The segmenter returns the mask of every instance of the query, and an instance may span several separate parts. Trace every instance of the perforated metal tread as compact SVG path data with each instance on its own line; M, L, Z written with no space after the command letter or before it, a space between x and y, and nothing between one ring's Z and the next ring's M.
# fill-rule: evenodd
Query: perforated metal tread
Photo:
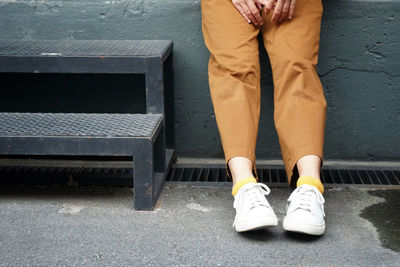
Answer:
M157 56L161 57L171 45L173 41L167 40L27 40L5 39L0 39L0 57L3 56L73 56L77 57L92 56L107 56L111 57L116 56Z
M45 137L50 136L82 136L99 137L103 136L112 137L145 137L152 136L164 115L162 114L120 114L92 113L0 113L0 137L41 136Z

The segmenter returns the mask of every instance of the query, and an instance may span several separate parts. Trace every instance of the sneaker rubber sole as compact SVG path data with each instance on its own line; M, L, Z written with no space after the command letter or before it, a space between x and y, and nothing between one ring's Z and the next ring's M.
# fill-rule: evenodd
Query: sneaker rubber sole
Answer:
M258 217L260 218L255 218L235 223L235 228L237 232L242 232L256 230L263 229L275 226L279 225L278 224L278 219L273 217L266 218L264 217Z
M306 224L298 222L286 220L284 220L283 223L283 228L284 230L294 232L307 234L311 235L315 235L320 236L318 235L323 235L325 231L325 224L320 225L316 225Z

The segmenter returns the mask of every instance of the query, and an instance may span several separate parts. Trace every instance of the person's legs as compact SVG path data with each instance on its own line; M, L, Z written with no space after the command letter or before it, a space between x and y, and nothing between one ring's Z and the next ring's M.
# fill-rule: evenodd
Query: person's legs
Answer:
M320 180L320 170L322 166L324 134L326 117L326 101L322 85L316 71L318 59L321 20L323 11L322 0L297 0L294 16L291 20L284 20L280 23L271 23L272 12L264 17L263 40L270 59L272 69L274 86L274 119L284 162L289 183L291 187L296 187L288 199L288 210L283 222L284 230L316 235L321 235L325 232L323 186Z
M289 183L292 187L296 187L296 183L299 176L310 176L319 179L320 172L323 162L323 147L327 105L322 86L316 70L318 59L321 21L323 10L322 0L297 0L294 16L291 20L286 19L279 23L270 22L272 12L264 16L263 40L270 59L272 69L274 86L274 120L278 135Z
M251 159L244 157L240 156L236 156L232 158L231 158L228 163L229 169L230 170L233 182L233 187L239 181L244 178L254 176L252 172L252 166L253 164Z
M241 179L252 176L258 180L256 168L255 154L260 112L260 69L258 43L257 36L260 30L245 21L230 0L201 0L202 24L202 31L205 43L210 53L208 69L210 91L217 124L225 156L225 162L228 178L235 183Z
M304 176L309 176L314 177L318 179L320 179L320 173L321 167L320 169L321 163L321 159L319 156L315 155L308 155L301 157L297 162L297 167L299 175L299 177Z
M266 185L258 182L255 158L255 153L260 113L260 74L259 49L257 36L260 30L252 25L247 23L230 0L201 0L202 18L202 29L205 43L210 53L208 69L210 91L216 119L224 151L227 175L234 183L232 190L236 212L235 220L233 225L238 232L258 229L278 225L278 219L265 197L270 191Z

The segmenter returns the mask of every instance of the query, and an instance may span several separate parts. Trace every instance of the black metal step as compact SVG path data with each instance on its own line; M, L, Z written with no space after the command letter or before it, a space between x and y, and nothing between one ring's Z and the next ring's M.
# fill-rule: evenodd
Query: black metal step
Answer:
M143 56L154 57L161 56L164 51L170 45L171 41L167 40L74 40L70 39L66 40L48 40L4 39L0 39L0 56L35 56L39 57L52 56L74 56L78 57L97 56Z
M110 156L132 156L133 153L131 145L135 142L141 140L152 140L152 143L157 138L158 134L164 126L164 114L119 114L97 113L5 113L0 113L0 153L3 155L69 155L82 156L87 155Z
M54 73L143 73L147 71L147 67L146 58L159 58L162 62L167 58L172 51L172 41L168 40L30 40L8 39L0 39L0 72Z
M99 113L20 113L4 112L0 114L0 136L3 137L39 137L62 137L77 136L106 137L151 137L163 116L162 114L121 114Z
M134 190L134 208L142 210L153 210L162 189L172 157L166 148L173 148L174 144L167 137L165 104L168 95L163 93L170 90L170 84L164 82L164 77L172 75L172 41L168 40L0 40L0 72L9 73L84 73L145 74L146 114L66 113L15 113L5 112L0 115L0 154L7 156L17 155L30 156L120 156L131 157L132 161ZM109 88L114 91L119 88Z

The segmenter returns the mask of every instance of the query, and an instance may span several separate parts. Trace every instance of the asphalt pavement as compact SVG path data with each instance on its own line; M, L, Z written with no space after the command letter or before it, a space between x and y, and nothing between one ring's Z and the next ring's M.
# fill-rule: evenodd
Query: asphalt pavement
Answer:
M194 186L188 183L166 183L155 211L134 211L133 206L133 190L127 187L71 186L0 186L0 266L7 266L181 266L400 266L399 204L400 190L348 187L327 188L324 194L326 201L325 207L327 227L323 237L317 237L285 232L281 225L286 206L286 200L292 190L285 188L273 188L268 199L280 219L279 226L269 229L237 234L232 226L234 216L233 201L230 184Z

